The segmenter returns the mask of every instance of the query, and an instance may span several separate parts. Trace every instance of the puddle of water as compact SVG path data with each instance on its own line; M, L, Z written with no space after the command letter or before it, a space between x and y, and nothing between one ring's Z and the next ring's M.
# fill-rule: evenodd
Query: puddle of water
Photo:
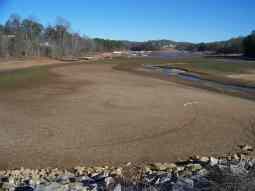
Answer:
M251 93L255 93L255 87L250 87L238 85L232 85L218 82L201 78L198 74L194 74L186 71L184 70L174 68L170 66L164 67L156 65L144 65L144 67L150 69L155 70L167 76L175 76L182 79L182 80L193 81L207 87L214 88L225 91L238 92Z

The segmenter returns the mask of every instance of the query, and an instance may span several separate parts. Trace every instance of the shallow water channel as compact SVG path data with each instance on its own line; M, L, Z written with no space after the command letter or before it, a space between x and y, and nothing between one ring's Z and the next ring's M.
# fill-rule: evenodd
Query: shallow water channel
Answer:
M238 85L229 84L222 82L215 81L202 78L199 74L192 73L184 70L175 68L168 65L169 66L149 65L144 65L144 67L148 69L157 71L157 72L161 73L166 76L173 76L179 78L183 80L195 82L197 84L199 84L205 87L217 89L222 91L235 92L253 94L255 95L255 87Z

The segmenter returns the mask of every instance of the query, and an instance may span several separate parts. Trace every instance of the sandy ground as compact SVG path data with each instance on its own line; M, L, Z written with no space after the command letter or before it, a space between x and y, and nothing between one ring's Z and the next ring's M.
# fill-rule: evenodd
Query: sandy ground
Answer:
M227 77L235 79L238 79L250 81L255 81L255 71L251 71L250 73L244 74L235 74L227 75Z
M66 63L63 61L55 60L51 59L44 57L46 58L41 57L39 58L33 57L35 58L29 58L25 59L25 58L16 59L12 58L7 60L8 59L0 59L0 71L3 71L17 69L26 68L34 66L51 65L63 63Z
M247 127L255 109L255 102L235 97L215 93L178 84L172 82L112 69L113 65L103 65L83 64L79 65L51 68L52 72L61 75L61 81L38 88L24 89L12 93L0 95L0 151L1 155L0 162L0 168L11 168L23 166L28 167L68 167L80 165L123 163L129 161L135 162L172 161L194 155L221 154L232 150L235 145L246 140Z

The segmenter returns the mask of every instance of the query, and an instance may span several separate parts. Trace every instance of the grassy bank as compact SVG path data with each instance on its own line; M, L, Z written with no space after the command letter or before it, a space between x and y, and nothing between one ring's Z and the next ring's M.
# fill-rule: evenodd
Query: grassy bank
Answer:
M201 58L181 59L172 60L174 61L169 61L173 66L177 66L186 69L201 73L204 73L216 75L220 75L239 74L244 74L252 72L250 71L255 71L255 61L244 60L240 59L220 58L212 58L205 57Z
M117 58L101 60L92 61L92 63L97 64L115 64L128 65L132 66L134 65L151 64L165 64L169 63L169 60L162 59L158 58L151 58L143 57L131 58L121 57L117 57Z
M135 65L148 64L171 64L171 65L196 72L201 73L217 75L240 74L243 73L250 73L251 71L255 71L255 61L243 60L239 59L221 58L199 57L194 58L172 59L171 60L156 58L148 58L144 57L142 58L118 58L102 60L93 61L93 63L100 64L117 64L128 65L126 64L132 65L137 64Z

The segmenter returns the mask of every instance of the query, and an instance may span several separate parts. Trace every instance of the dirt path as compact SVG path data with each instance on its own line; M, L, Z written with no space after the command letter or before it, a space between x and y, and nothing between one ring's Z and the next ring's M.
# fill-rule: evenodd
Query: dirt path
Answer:
M228 96L181 85L171 82L112 69L113 65L101 65L85 64L80 65L61 67L50 69L55 73L61 75L62 82L54 83L38 88L20 90L8 95L0 95L0 149L1 155L0 168L11 168L23 166L28 167L45 167L49 166L68 167L79 165L118 163L130 161L137 162L170 161L196 154L204 155L216 153L221 154L232 150L233 146L245 140L246 127L248 122L255 110L255 102L235 97Z

